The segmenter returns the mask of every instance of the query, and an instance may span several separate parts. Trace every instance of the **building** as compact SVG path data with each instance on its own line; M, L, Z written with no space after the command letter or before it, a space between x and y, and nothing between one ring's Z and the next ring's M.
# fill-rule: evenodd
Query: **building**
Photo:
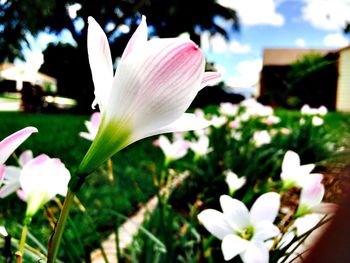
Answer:
M298 107L302 104L309 104L314 107L325 105L329 110L345 111L350 112L350 46L339 50L313 49L265 49L263 57L263 67L261 72L259 96L261 100L276 106L292 107ZM288 77L292 67L291 65L305 56L314 53L320 54L324 58L325 62L323 67L308 74L300 81L296 79L295 82L299 81L299 83L291 83L295 80ZM291 84L297 91L294 95L291 91Z

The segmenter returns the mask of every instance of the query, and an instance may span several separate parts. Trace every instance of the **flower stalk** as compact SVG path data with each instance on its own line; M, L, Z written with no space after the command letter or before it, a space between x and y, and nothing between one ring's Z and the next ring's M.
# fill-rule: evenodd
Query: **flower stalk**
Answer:
M71 189L68 189L68 190L59 219L56 226L53 234L49 242L48 258L47 262L50 263L54 263L56 259L58 252L60 244L64 230L69 214L71 208L74 200L75 194Z

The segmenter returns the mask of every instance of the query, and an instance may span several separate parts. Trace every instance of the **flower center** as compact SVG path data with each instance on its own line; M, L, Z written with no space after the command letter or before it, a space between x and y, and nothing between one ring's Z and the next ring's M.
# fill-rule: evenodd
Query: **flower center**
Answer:
M254 228L251 226L244 228L242 231L238 232L238 235L243 239L247 240L251 240L254 234Z

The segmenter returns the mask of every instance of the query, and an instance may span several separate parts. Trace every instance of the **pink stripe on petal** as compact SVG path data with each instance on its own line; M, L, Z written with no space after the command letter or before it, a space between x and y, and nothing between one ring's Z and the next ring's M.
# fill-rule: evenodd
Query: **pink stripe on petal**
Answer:
M205 72L203 78L203 79L201 83L201 88L205 88L203 87L213 85L215 84L220 80L221 76L221 74L217 72Z
M32 127L28 127L18 131L2 140L0 143L0 164L3 164L14 151L33 133L38 132L37 128Z

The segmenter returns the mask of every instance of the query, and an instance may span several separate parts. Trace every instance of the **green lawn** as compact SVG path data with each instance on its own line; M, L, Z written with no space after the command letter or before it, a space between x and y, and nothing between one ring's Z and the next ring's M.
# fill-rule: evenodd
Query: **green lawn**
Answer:
M134 144L117 154L113 158L113 169L116 178L112 183L107 179L107 175L100 170L91 175L86 183L78 194L79 199L87 209L88 217L76 208L72 212L72 224L79 228L78 237L72 226L67 233L68 241L65 246L74 244L76 252L81 255L87 255L89 251L84 251L83 245L79 243L79 239L92 248L96 247L99 239L97 232L107 235L116 227L116 219L110 214L109 210L117 211L125 215L129 215L135 211L140 203L147 201L149 197L155 193L152 171L154 171L153 164L157 165L163 161L159 149L152 146L152 138ZM78 116L62 114L51 115L41 114L31 114L7 112L1 112L0 117L1 122L0 131L0 139L26 126L35 126L40 132L32 135L26 142L22 144L16 152L18 154L27 149L31 149L35 156L42 153L46 153L51 157L57 157L61 159L69 170L74 173L87 150L91 142L79 137L78 132L85 130L84 122L90 116ZM24 204L14 193L11 197L1 200L0 213L0 226L6 221L6 226L12 234L20 234L17 223L21 223L25 208ZM50 234L46 217L46 212L42 210L43 216L39 214L33 219L32 232L45 244ZM14 159L10 157L8 164L14 163ZM54 210L56 218L59 212Z

